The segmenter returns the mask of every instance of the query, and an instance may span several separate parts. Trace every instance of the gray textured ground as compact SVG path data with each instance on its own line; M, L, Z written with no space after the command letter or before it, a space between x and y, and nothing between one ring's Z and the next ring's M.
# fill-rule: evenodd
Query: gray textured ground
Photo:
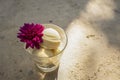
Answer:
M58 25L67 30L68 34L69 41L68 46L62 58L60 68L58 74L59 72L59 80L120 80L120 64L119 66L120 60L119 58L120 54L120 15L120 0L106 0L108 1L102 0L0 0L0 80L40 80L40 74L37 73L34 69L33 63L30 58L29 54L24 50L22 44L17 40L16 35L18 29L24 22L47 23L53 23ZM52 78L58 73L54 72L53 73L49 73L47 77L45 78L48 80L52 80Z

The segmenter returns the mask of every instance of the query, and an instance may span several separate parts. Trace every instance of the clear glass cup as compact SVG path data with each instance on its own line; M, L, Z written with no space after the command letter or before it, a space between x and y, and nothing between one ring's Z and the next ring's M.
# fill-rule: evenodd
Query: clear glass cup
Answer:
M67 36L64 30L58 26L53 24L42 24L46 27L44 28L52 28L56 30L59 34L61 38L61 42L58 48L59 50L59 51L56 55L48 57L40 57L36 55L35 55L31 52L33 52L33 49L28 49L26 50L30 53L33 60L38 69L39 69L44 72L49 72L53 71L58 68L61 56L63 52L66 47L68 41Z

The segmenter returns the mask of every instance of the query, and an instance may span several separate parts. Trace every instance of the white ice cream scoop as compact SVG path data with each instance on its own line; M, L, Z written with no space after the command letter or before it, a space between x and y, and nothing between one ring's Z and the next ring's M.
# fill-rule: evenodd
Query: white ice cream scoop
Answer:
M60 44L61 40L60 41L61 38L59 34L55 29L51 28L48 28L44 30L43 34L44 34L42 38L43 38L43 44L42 42L41 46L47 49L57 49Z
M54 55L54 53L53 55L54 51L49 49L39 48L41 49L34 49L32 53L34 53L32 54L38 57L50 57Z
M50 28L44 30L44 35L50 39L53 39L51 40L55 39L56 40L60 40L60 36L58 32L54 29Z

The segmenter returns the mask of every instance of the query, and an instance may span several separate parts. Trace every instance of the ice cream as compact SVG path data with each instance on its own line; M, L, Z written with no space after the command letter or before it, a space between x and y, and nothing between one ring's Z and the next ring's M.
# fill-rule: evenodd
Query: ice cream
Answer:
M38 57L51 57L55 55L61 51L57 49L55 50L47 49L41 48L39 49L34 49L33 51L33 55L37 56Z
M54 55L53 52L55 52L49 49L39 48L41 49L34 49L33 51L33 55L40 57L50 57Z
M44 34L42 38L43 39L43 43L40 44L40 49L34 49L32 53L33 53L33 55L40 57L50 57L58 54L60 51L58 47L59 47L61 40L61 38L59 34L55 29L51 28L46 28L43 33Z
M51 28L46 28L48 29L45 29L43 33L44 33L43 40L43 44L42 42L41 46L47 49L57 49L60 44L61 40L60 41L61 38L59 34L56 30Z

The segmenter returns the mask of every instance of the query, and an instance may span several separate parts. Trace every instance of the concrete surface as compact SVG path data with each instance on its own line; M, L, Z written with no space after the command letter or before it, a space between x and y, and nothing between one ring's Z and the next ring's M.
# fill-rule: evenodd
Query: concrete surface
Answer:
M120 12L119 14L120 7L118 4L120 1L114 0L90 0L86 5L85 9L81 11L81 13L79 17L74 20L73 21L69 26L67 29L67 31L69 42L67 47L62 57L60 67L58 73L58 80L120 80Z
M120 0L106 0L108 1L102 0L0 0L0 80L41 80L41 74L36 71L33 62L32 62L29 54L23 49L23 45L20 43L16 37L16 34L18 30L18 28L26 22L43 23L53 23L58 25L65 29L67 31L69 42L67 47L62 57L60 66L58 72L58 80L120 80L120 35ZM53 80L56 75L57 77L57 70L55 71L47 74L46 78L44 79L49 80Z

